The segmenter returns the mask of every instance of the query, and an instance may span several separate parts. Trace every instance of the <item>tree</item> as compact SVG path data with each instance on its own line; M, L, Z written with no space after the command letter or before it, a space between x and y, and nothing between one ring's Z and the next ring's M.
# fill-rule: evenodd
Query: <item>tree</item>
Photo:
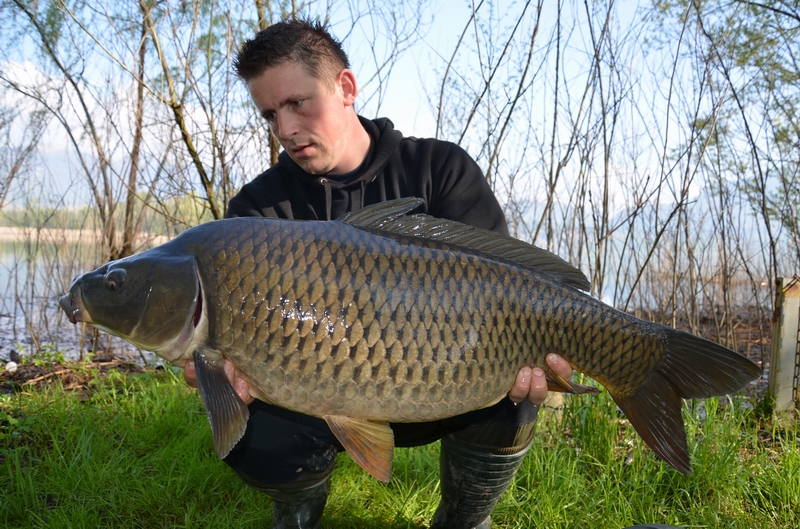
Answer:
M14 182L30 169L31 161L34 157L40 139L47 124L47 115L41 112L30 112L26 124L23 124L24 119L22 111L7 108L0 108L0 151L0 211L7 201ZM23 129L21 134L15 133L15 127Z

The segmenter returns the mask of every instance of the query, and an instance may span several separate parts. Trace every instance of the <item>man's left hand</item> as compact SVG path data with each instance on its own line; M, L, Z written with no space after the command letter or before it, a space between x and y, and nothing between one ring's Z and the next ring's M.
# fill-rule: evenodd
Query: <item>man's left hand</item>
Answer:
M516 403L520 402L526 398L535 405L539 405L545 400L548 391L547 386L547 381L544 370L538 367L522 367L518 373L514 384L508 394L509 399ZM556 374L566 380L570 380L572 375L572 369L569 363L557 354L552 353L547 355L546 361L550 369Z

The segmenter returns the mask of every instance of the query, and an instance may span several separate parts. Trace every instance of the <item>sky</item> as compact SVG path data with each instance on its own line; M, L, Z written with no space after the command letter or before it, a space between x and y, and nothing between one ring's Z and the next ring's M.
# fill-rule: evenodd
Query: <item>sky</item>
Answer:
M395 7L412 19L418 16L422 22L420 31L411 35L409 39L410 44L394 67L379 109L375 99L366 103L377 84L367 82L374 71L369 52L370 40L364 32L385 31L379 25L362 23L356 27L345 41L345 46L362 90L357 108L369 117L382 116L390 118L398 129L407 135L430 137L435 135L436 115L428 99L430 93L435 96L439 88L437 82L459 37L470 17L470 4L464 0L441 0L425 3L419 16L414 5L407 2L400 2ZM68 196L66 203L73 204L88 200L89 196L79 197L74 194L82 192L78 186L68 187L69 175L73 173L79 174L71 148L60 127L53 121L40 146L47 168L40 176L41 187L57 196L65 192ZM498 27L510 28L523 4L509 0L487 0L481 10L484 15L491 14L491 23ZM585 73L586 52L578 49L587 44L587 38L580 29L570 44L575 47L572 58L565 60L562 75L580 80ZM352 25L350 12L341 8L333 13L331 31L338 39L348 35ZM547 43L555 15L556 3L545 1L542 14L544 20L542 34L537 37L537 43ZM545 112L532 109L528 114L518 113L519 119L532 121L535 129L545 134L547 125L543 121ZM462 60L455 62L450 78L467 77L476 73L478 67ZM636 2L624 2L617 10L621 25L625 25L627 17L634 17ZM31 77L35 77L35 68L30 62L16 65ZM546 108L548 94L542 92L541 99L534 99L534 107L541 101L541 107ZM580 13L581 6L569 4L570 8ZM377 2L375 6L391 6L389 2ZM377 41L384 45L388 41L385 37ZM474 155L466 141L464 146ZM473 36L471 27L467 41ZM528 14L536 7L530 5ZM124 116L118 120L125 123ZM378 55L384 52L378 48Z
M413 46L404 53L394 69L380 114L391 119L398 129L409 135L426 137L435 135L436 115L427 98L426 89L435 95L439 87L436 82L440 77L435 70L442 72L470 17L472 3L468 0L435 0L424 3L422 31L418 33ZM482 14L492 13L492 21L507 29L516 20L515 15L521 11L524 2L509 0L498 0L493 2L487 1L482 7ZM345 45L357 77L366 80L363 70L372 73L369 67L359 63L364 56L358 52L366 45L356 32ZM637 15L640 2L636 0L624 0L612 3L616 6L615 12L619 25L624 27L632 22ZM542 13L542 31L537 37L537 42L544 43L556 17L556 2L544 1ZM564 61L565 75L577 77L585 72L585 65L580 58L577 62L568 60ZM349 17L339 22L333 22L333 34L338 37L347 31ZM572 41L579 47L591 46L588 35L582 34ZM575 10L580 14L582 7L571 4L571 8L563 7L564 11ZM475 30L470 28L464 41L469 41ZM535 9L535 2L526 10L529 16ZM450 74L459 75L460 64ZM583 55L585 51L577 49L578 54Z

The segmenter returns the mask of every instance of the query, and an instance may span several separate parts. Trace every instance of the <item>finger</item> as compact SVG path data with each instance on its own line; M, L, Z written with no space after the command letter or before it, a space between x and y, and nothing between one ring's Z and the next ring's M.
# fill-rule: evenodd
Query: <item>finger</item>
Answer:
M234 388L240 399L248 406L254 399L251 395L249 389L249 383L242 378L238 377L235 379Z
M186 383L193 387L197 387L197 381L196 374L195 365L193 361L187 361L184 366L183 375Z
M254 399L250 394L250 386L246 379L240 376L234 365L226 359L224 363L224 367L225 373L229 381L233 386L235 391L239 397L245 404L249 405Z
M519 371L515 380L515 382L508 394L509 399L516 403L519 403L527 397L530 389L530 382L532 369L529 367L522 367Z
M573 372L571 365L567 361L557 354L553 353L547 354L546 360L550 369L559 376L566 380L570 380Z
M230 383L235 386L236 372L234 365L228 360L226 358L224 361L224 371L227 378Z
M547 381L544 370L538 367L532 369L530 388L528 395L528 400L535 405L539 405L544 401L547 396Z

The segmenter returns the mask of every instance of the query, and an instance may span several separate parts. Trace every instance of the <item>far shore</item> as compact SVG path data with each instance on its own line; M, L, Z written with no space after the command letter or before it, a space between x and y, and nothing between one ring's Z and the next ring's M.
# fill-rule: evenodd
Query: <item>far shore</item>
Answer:
M72 243L76 242L93 243L100 241L102 234L100 230L88 229L35 228L5 227L0 226L0 242L24 242L37 239L42 242L59 243ZM156 246L168 241L169 237L162 235L154 235L143 231L136 236L136 248L142 248ZM121 239L123 233L118 233L117 237Z

